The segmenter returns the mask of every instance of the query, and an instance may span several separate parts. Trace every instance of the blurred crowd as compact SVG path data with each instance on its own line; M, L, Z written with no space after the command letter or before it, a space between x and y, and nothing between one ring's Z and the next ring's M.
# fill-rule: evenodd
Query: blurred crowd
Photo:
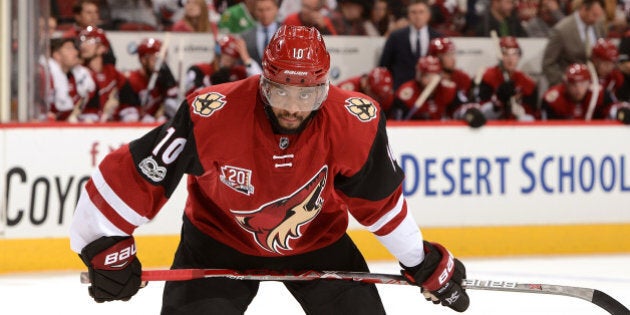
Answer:
M473 127L483 126L487 120L614 119L630 124L630 0L283 0L125 0L51 0L51 18L41 26L51 34L49 55L40 59L43 90L40 120L82 122L160 122L169 119L175 112L182 96L203 87L237 80L260 73L263 50L281 24L314 26L324 35L380 36L386 39L377 67L337 84L341 88L360 91L377 100L390 120L463 120ZM116 59L107 36L109 30L124 31L156 31L209 33L217 39L216 58L189 67L181 86L164 61L165 45L161 40L149 37L139 39L136 51L141 68L122 72L116 68ZM497 65L472 74L458 69L452 37L491 37L497 51ZM518 65L524 48L518 41L524 37L549 37L543 58L544 86L519 70Z

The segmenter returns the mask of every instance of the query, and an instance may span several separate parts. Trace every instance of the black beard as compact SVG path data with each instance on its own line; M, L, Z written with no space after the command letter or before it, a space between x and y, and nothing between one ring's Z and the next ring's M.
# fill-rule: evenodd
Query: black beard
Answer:
M272 109L270 105L264 104L264 109L267 116L271 124L273 130L275 134L295 134L299 133L305 129L305 128L317 111L312 111L300 124L297 128L291 129L285 128L280 125L277 118Z

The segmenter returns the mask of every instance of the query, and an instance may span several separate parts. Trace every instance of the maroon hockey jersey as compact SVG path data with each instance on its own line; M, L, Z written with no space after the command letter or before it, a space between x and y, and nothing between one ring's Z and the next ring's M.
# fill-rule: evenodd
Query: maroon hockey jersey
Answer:
M408 213L402 190L403 173L391 156L385 129L385 120L373 100L361 94L330 86L328 98L301 133L288 135L274 134L258 93L259 75L244 80L205 88L188 96L172 120L107 156L86 185L87 198L79 200L77 211L98 214L99 225L131 235L135 228L153 218L171 195L184 173L188 174L185 214L195 226L209 236L246 254L261 256L294 255L322 248L338 240L347 230L348 212L377 235L386 235L398 226ZM76 235L83 235L81 223L77 225Z

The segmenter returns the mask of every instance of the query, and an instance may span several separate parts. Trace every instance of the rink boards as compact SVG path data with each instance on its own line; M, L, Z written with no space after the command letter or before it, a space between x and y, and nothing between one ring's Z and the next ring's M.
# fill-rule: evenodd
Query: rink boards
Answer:
M630 136L630 128L614 123L601 122L592 124L536 123L518 125L493 123L476 131L458 123L391 123L388 130L393 155L407 175L403 187L409 207L427 239L444 243L458 256L495 256L541 254L569 254L630 252L630 149L626 143ZM100 160L110 151L150 130L154 126L138 125L105 125L83 126L29 124L0 126L0 216L3 222L0 228L0 271L79 269L83 266L69 247L67 232L79 191ZM182 184L155 220L136 230L139 255L146 267L169 265L177 243L185 194ZM355 221L350 222L350 234L369 260L393 259L385 249Z

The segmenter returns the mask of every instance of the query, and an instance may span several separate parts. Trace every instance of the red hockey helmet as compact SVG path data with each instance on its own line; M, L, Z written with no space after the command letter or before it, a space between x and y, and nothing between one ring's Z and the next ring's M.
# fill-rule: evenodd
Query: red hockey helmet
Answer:
M293 110L298 106L300 111L313 111L318 109L327 97L329 85L328 76L330 65L330 57L322 37L318 30L313 27L282 25L272 38L265 50L262 61L263 72L260 81L260 89L265 103L272 107ZM293 99L287 99L291 94L300 96Z
M98 43L102 44L109 49L109 42L106 37L104 32L101 28L90 26L88 26L80 32L78 37L81 43L88 41L93 40Z
M234 58L240 58L240 55L237 48L237 42L235 37L231 35L225 35L225 36L220 37L218 42L220 47L221 53L230 56Z
M369 72L367 77L367 81L369 88L376 96L379 100L377 101L382 102L389 99L393 94L393 81L391 73L384 67L378 67L373 69Z
M521 48L517 41L516 37L510 36L500 37L499 45L501 49L502 53L513 52L511 51L517 50L520 56L521 52Z
M142 58L147 55L155 54L159 52L162 46L162 41L158 39L154 38L146 38L141 41L137 48L137 52L140 58Z
M423 74L428 73L437 73L437 74L441 73L442 69L440 62L438 58L433 56L426 56L419 58L419 59L416 65L416 71L417 71Z
M591 78L589 70L585 64L578 63L574 63L569 66L566 70L564 76L566 82L571 83L590 81Z
M277 31L270 41L264 52L262 60L263 76L267 79L277 83L289 85L306 86L320 85L328 83L328 74L330 66L330 57L322 37L316 28L300 26L282 25Z
M608 39L600 38L593 47L591 57L597 58L608 61L616 62L619 56L619 52L616 45Z
M450 38L436 38L430 41L429 47L428 50L428 55L434 56L438 57L436 56L449 52L454 52L455 50L455 46L453 42Z

